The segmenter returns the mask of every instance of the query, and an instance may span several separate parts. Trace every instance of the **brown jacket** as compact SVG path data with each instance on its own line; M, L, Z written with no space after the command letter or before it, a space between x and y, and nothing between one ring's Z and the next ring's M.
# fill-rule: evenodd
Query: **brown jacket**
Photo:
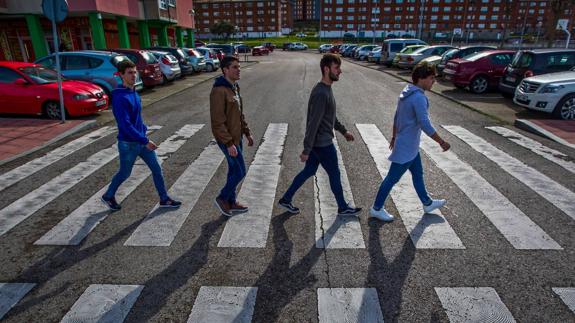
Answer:
M250 132L243 113L243 105L238 85L235 86L236 92L230 83L221 75L216 81L210 95L210 106L211 126L213 135L216 141L229 147L233 145L239 145L243 135L249 136Z

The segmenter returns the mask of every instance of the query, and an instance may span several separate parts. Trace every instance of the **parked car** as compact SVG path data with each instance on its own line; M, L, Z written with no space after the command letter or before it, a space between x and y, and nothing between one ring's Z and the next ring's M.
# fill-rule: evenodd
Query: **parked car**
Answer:
M254 46L252 50L252 54L253 56L262 55L269 55L269 51L266 47L260 46Z
M398 53L405 47L411 45L428 45L423 41L418 39L402 38L392 38L383 40L382 49L382 58L381 60L384 65L390 67L395 56Z
M514 51L506 50L493 50L480 52L469 56L448 61L444 73L444 79L451 82L457 87L462 88L468 86L471 91L477 94L485 93L490 87L496 87L503 74L506 67L512 59Z
M205 47L199 47L195 49L204 57L206 65L206 71L208 72L212 72L218 70L220 67L220 61L214 49L212 49Z
M234 44L235 49L237 52L238 53L250 53L251 51L250 45L249 47L248 45L241 43L237 44Z
M233 45L227 44L209 44L205 46L213 49L219 49L224 55L225 56L233 56L239 58L239 55L237 51Z
M194 39L194 47L196 48L201 47L205 47L206 45L206 43L202 41L196 39L195 41Z
M460 58L479 52L487 50L494 50L497 48L490 46L465 46L467 47L454 48L445 52L442 56L440 63L436 67L437 72L440 77L447 62L452 59Z
M163 77L163 84L178 78L181 76L181 70L179 66L178 61L174 56L167 52L157 51L150 51L156 58L158 60Z
M330 53L334 53L336 54L340 53L341 47L344 45L340 44L339 44L332 46L329 50Z
M575 66L575 50L571 49L536 49L534 50L525 50L517 52L512 61L506 69L499 85L500 92L506 97L512 97L515 92L515 88L519 85L523 78L549 73L564 71L568 71Z
M300 42L295 42L294 44L293 42L289 49L292 50L307 50L308 48L309 47L305 44Z
M417 50L426 46L427 45L410 45L405 47L397 54L408 54L412 53ZM395 55L394 59L392 61L392 66L393 66L397 67L397 63L399 60L399 55Z
M290 42L286 42L288 43L283 43L282 45L282 49L283 51L290 50L290 48L292 45L292 43Z
M358 47L357 45L353 44L354 45L349 45L345 47L346 48L341 51L340 50L340 54L345 57L351 57L353 53L353 50Z
M154 55L145 50L131 49L111 49L111 51L119 53L124 55L128 57L131 61L135 63L139 74L143 82L144 86L150 88L163 83L163 76L158 62Z
M323 44L321 45L320 45L318 49L319 53L326 53L330 51L330 50L333 46L330 44Z
M355 58L361 61L366 60L367 60L369 54L374 48L379 47L376 45L365 45L358 47L354 53L354 58Z
M270 51L268 52L273 52L276 47L273 43L269 42L265 42L260 45L268 49Z
M191 64L193 68L194 72L201 72L206 70L206 65L204 56L194 48L182 48L182 49L188 56L188 60Z
M107 51L73 51L60 53L61 74L66 78L70 80L79 80L93 83L101 87L110 98L113 89L117 88L123 82L117 72L117 64L124 60L130 60L127 56L118 53ZM55 54L51 54L36 61L35 63L39 64L51 69L56 69ZM135 87L137 91L143 90L143 83L139 75Z
M296 37L301 38L306 37L306 34L302 32L299 33L298 34L297 32Z
M379 46L375 48L368 54L368 56L367 60L370 62L373 62L379 64L381 59L381 52L382 48L383 47Z
M445 52L454 47L447 45L437 45L431 46L423 47L411 53L407 54L398 53L399 58L397 62L397 67L405 69L412 69L418 63L422 60L429 57L434 56L441 56Z
M221 49L215 48L209 48L215 52L218 59L221 63L222 59L226 56L225 55Z
M0 113L13 114L24 114L43 115L52 119L61 119L61 110L59 102L59 94L56 71L38 64L18 62L0 61ZM92 83L63 79L62 86L65 114L71 116L78 116L92 114L108 108L108 97L102 88Z
M420 63L425 63L429 65L427 66L432 66L436 67L437 65L441 60L441 57L443 56L434 55L436 56L431 56L421 60Z
M529 109L551 113L556 117L565 120L575 120L575 67L571 71L552 73L529 77L524 79L516 89L514 97L514 102L519 105Z
M188 58L188 56L183 49L175 47L159 46L151 47L147 50L152 50L168 52L175 57L178 61L181 71L183 75L188 75L193 73L194 69Z

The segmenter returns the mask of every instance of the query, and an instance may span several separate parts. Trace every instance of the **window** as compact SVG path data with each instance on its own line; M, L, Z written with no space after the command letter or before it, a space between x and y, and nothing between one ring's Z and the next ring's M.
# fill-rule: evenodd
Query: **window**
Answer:
M401 16L395 16L394 19L396 21L401 21Z
M479 20L483 20L481 21L486 20L486 16L484 15L480 15L479 18Z
M540 14L544 14L545 13L545 9L539 9L538 12Z
M384 12L390 12L391 10L391 8L389 7L385 7L384 10Z
M490 25L491 30L492 29L496 29L497 28L497 24L493 23L491 24Z
M201 7L203 9L208 9L208 4L202 4Z
M337 9L336 7L336 13L342 13L343 12L343 8L342 7L338 7Z
M336 0L336 4L343 4L343 0Z
M450 12L451 11L451 7L444 7L444 12Z
M336 16L336 20L343 20L342 17L343 16Z
M546 66L545 70L552 72L565 71L570 69L575 63L575 53L551 53L543 60L546 61Z
M494 12L499 12L499 9L501 8L497 7L493 7L492 10Z
M488 11L488 7L481 7L480 11L483 13L487 12Z
M65 62L65 70L77 70L90 69L90 62L88 58L86 57L75 55L70 55L66 57Z
M354 16L347 16L347 20L350 21L354 21Z
M528 12L530 13L528 14L534 14L535 12L535 10L534 9L530 9Z
M478 24L478 28L483 29L485 28L485 24Z
M159 0L158 3L160 9L162 9L167 10L168 8L168 1L166 0Z
M403 0L395 0L395 3L398 4L403 4Z
M262 2L257 2L257 7L263 7L264 5L264 3Z
M355 8L353 7L349 7L348 9L348 13L352 13L355 12Z
M444 15L442 19L446 21L449 21L450 17L449 15Z
M491 15L491 20L498 20L498 15L493 15L492 17Z
M246 15L249 16L253 15L253 13L250 9L249 11L246 11Z
M172 7L176 7L176 0L169 0L168 3L169 6Z
M8 68L2 67L0 67L0 83L14 83L17 79L22 78L24 77L20 75L20 74Z
M396 7L396 12L402 12L402 9L404 8L400 7Z
M511 60L511 54L495 54L497 55L492 55L490 58L493 64L498 65L508 65Z
M436 29L437 28L437 24L430 24L430 29Z
M347 29L354 29L354 24L347 24Z
M435 12L439 12L439 7L432 7L432 10L430 11Z
M430 17L431 19L431 21L436 21L438 17L439 16L434 16L436 15Z

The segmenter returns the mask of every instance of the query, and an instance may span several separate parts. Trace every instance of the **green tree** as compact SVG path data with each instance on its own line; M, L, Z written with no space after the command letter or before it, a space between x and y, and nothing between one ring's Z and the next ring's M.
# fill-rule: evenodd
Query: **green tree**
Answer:
M228 21L219 21L210 27L210 32L221 37L223 35L226 40L230 35L231 35L235 33L235 26L233 25Z

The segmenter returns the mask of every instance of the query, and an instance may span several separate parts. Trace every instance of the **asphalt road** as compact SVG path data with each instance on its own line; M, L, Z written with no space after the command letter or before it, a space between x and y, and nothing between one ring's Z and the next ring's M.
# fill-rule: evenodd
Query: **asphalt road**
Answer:
M218 168L170 245L162 247L135 247L123 245L158 201L150 177L122 202L122 210L107 217L77 246L49 246L33 244L108 183L117 169L117 159L103 166L52 200L0 237L0 283L33 283L37 284L2 318L7 322L59 322L91 284L140 285L144 287L126 316L126 322L186 322L202 286L258 287L252 322L318 322L318 288L375 288L385 322L448 322L448 309L442 303L436 288L448 287L493 288L514 319L519 322L574 322L575 315L551 288L575 287L575 214L538 192L563 187L559 197L575 193L575 175L570 171L486 128L498 125L493 120L434 94L429 94L431 118L440 135L451 143L453 153L524 214L560 247L555 249L520 249L511 243L467 194L428 154L422 153L428 191L435 198L446 198L449 203L429 223L448 223L464 248L416 248L394 201L389 197L385 207L398 219L386 224L366 217L381 181L380 172L356 124L373 124L389 140L398 93L406 84L379 71L344 62L341 78L333 87L338 109L338 118L355 136L355 142L347 142L338 134L338 143L356 205L364 208L359 221L365 248L316 248L314 182L310 179L296 195L294 202L303 211L298 215L291 215L274 205L265 248L239 248L217 247L227 220L216 211L212 202L225 181L227 168L224 161ZM298 157L302 147L309 93L320 78L319 54L277 51L242 70L240 83L247 119L256 142L254 147L245 147L246 166L251 164L269 123L288 123L288 128L275 197L276 203L303 166ZM143 114L147 124L163 126L149 136L158 144L187 124L206 124L166 159L163 165L167 186L171 186L193 161L197 159L212 138L209 123L209 93L212 82L205 82L147 107ZM116 136L110 135L79 150L0 192L0 212L30 194L61 174L114 143ZM503 162L493 161L444 128L449 125L461 127L546 176L556 186L524 184L520 179L527 171L519 169L514 177L504 169ZM573 165L575 152L551 141L509 128L567 156L560 158ZM54 149L50 147L0 167L3 174ZM481 185L468 180L467 191L481 196ZM486 192L482 206L494 203ZM24 202L18 210L24 212L32 206ZM521 236L523 228L510 229ZM501 205L503 219L507 205ZM48 198L43 194L35 200Z

